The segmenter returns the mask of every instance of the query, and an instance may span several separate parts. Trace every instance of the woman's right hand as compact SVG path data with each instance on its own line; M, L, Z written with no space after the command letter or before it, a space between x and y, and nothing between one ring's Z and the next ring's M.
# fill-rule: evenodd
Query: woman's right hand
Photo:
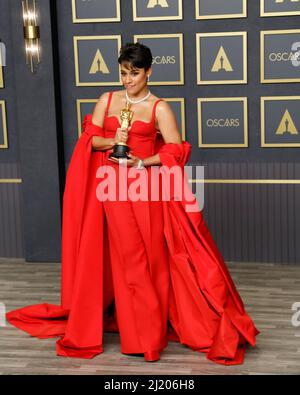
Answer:
M115 135L114 140L114 144L117 144L121 142L124 143L126 143L128 139L128 132L130 129L130 127L127 129L118 128Z

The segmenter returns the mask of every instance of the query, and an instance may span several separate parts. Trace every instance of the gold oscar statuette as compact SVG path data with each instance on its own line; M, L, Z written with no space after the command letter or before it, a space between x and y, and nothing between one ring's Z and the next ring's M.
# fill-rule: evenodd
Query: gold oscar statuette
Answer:
M109 156L109 157L130 159L127 155L129 152L129 147L126 143L120 142L119 143L114 145L113 150L113 151ZM127 101L126 108L122 109L120 113L121 125L121 129L128 129L130 125L131 121L133 117L133 111L130 110L130 103L128 102Z

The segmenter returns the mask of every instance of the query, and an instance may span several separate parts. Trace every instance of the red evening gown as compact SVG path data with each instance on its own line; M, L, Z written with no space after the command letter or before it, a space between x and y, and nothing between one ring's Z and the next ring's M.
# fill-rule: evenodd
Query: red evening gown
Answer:
M110 331L120 333L121 352L127 354L144 353L164 349L170 341L177 341L197 351L205 352L208 359L218 363L229 365L242 363L247 343L254 347L259 332L246 311L221 255L213 240L200 211L188 213L186 195L180 200L175 199L175 190L171 182L171 200L162 201L163 184L160 177L157 201L121 201L100 201L95 194L100 182L105 180L104 173L98 170L110 168L115 170L117 180L120 169L119 165L107 160L109 151L92 151L91 140L93 136L113 137L120 124L117 116L107 116L112 96L110 92L103 128L93 125L91 114L85 117L82 134L75 147L67 175L63 204L61 305L45 303L25 307L6 313L7 320L13 325L38 338L60 337L56 344L57 355L84 358L91 358L103 352L103 332ZM155 109L159 99L153 106L151 121L147 122L137 120L133 122L127 142L133 155L143 158L159 153L162 165L170 169L176 165L183 175L183 184L187 182L184 176L184 166L190 157L191 145L185 141L180 144L165 144L155 128ZM150 191L150 166L141 172L148 173L148 186ZM198 202L189 189L193 203ZM128 177L128 189L134 181Z

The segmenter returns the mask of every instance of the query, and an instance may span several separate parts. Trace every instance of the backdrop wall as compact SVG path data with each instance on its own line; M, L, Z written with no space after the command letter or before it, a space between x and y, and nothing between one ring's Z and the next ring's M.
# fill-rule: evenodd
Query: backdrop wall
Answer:
M300 121L298 117L300 69L290 56L297 51L298 30L300 9L298 2L248 1L246 14L243 7L247 2L241 1L239 10L236 2L221 2L214 8L210 8L214 2L187 0L149 1L127 0L106 2L105 13L103 7L97 8L97 1L56 1L40 0L42 60L36 75L31 75L24 60L19 1L1 1L0 35L8 50L8 65L4 69L4 89L0 89L0 99L6 102L9 147L0 151L0 169L2 181L0 185L0 256L23 257L28 260L45 261L60 261L60 235L61 201L65 172L80 131L80 122L86 113L92 111L95 101L104 91L121 89L117 67L118 45L138 40L150 46L155 57L153 77L150 88L155 94L170 101L174 109L184 138L194 145L190 164L205 165L205 218L226 261L271 262L289 264L300 262L300 247L297 241L300 234L300 190L299 139ZM233 8L222 9L223 4Z

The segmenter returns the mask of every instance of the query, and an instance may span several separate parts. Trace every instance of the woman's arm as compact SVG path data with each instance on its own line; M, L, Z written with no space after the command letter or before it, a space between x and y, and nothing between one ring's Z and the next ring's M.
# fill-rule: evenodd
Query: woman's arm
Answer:
M178 127L176 119L170 105L166 101L162 101L157 104L156 111L156 117L158 124L159 129L161 133L165 143L170 143L181 144L182 142L181 136ZM147 166L160 165L161 163L160 157L158 153L150 157L144 159L144 165Z
M129 126L128 130L126 129L118 128L114 137L115 138L106 138L98 136L93 136L92 141L92 146L94 150L100 150L102 151L112 149L114 145L120 142L126 143L128 136ZM92 118L92 123L97 126L103 127L104 120L105 114L105 110L107 106L108 101L109 93L104 93L99 99L95 107Z
M112 138L106 138L97 136L93 136L92 141L92 146L94 150L98 150L105 151L105 150L112 149L115 144L114 139Z
M144 159L144 166L149 166L160 165L161 163L159 155L160 154L156 154L152 156Z
M181 144L182 142L181 135L177 123L175 116L171 107L166 101L162 101L157 104L156 111L156 117L158 124L159 129L166 144L169 143Z
M92 122L93 124L98 126L103 127L104 118L105 114L105 110L108 102L109 93L107 92L103 94L102 94L99 99L94 109L92 118ZM106 138L97 136L93 136L92 141L92 146L94 150L102 150L102 151L110 149L114 146L115 142L115 138Z

